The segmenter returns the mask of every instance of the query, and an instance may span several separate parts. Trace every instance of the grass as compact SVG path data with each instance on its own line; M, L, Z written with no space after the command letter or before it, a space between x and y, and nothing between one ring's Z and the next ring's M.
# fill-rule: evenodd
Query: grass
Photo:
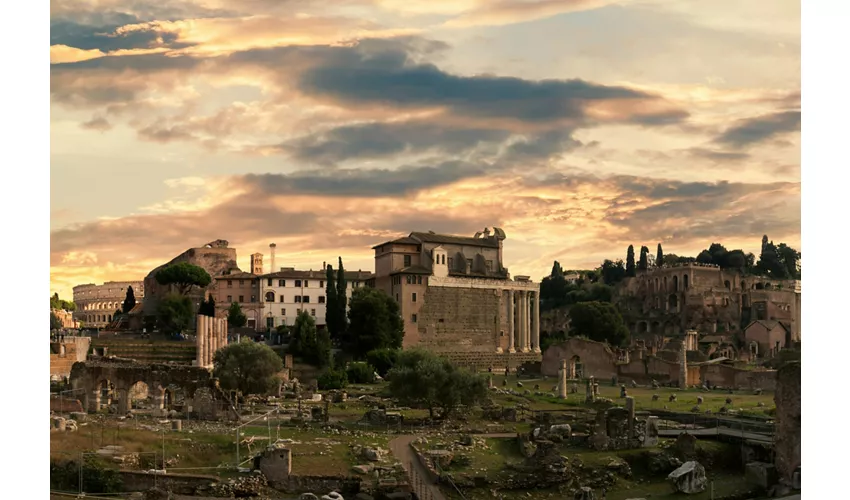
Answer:
M628 395L634 397L636 410L660 410L666 408L672 411L689 412L697 403L697 397L703 397L704 402L700 407L702 411L710 410L716 414L724 405L729 409L740 409L749 414L767 416L766 411L774 407L773 392L764 392L758 396L749 391L738 391L731 395L723 391L703 392L697 389L682 390L677 388L660 387L656 389L639 387L637 388L627 388ZM516 387L516 378L510 376L507 387L516 390L528 389L533 394L520 398L508 395L497 395L493 397L497 403L506 404L524 403L534 410L552 410L583 406L585 397L585 386L577 382L579 393L569 394L566 400L550 396L534 396L533 386L539 383L541 392L548 393L556 383L554 378L520 379L524 387L520 389ZM610 381L606 383L600 381L599 388L600 396L611 399L617 404L624 404L624 399L620 398L620 388L611 386ZM504 376L494 376L494 384L501 389ZM669 403L668 399L671 394L677 394L677 401ZM726 397L732 397L732 405L725 405ZM659 394L659 401L652 401L653 394ZM759 403L765 404L760 408Z

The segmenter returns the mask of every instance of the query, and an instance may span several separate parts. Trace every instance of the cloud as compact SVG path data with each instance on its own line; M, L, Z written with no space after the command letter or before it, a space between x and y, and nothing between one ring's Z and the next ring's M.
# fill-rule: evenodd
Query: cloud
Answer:
M500 0L489 2L482 2L480 6L451 19L445 23L445 27L458 28L467 28L475 26L499 26L526 22L562 14L590 10L606 6L618 2L614 0Z
M715 139L715 143L735 148L739 148L763 142L781 135L799 131L801 124L801 111L784 111L742 120L725 131Z
M85 129L98 131L103 132L111 129L112 127L108 120L100 116L95 116L90 120L81 124L81 127Z
M484 128L443 126L438 123L425 121L408 121L406 122L380 122L342 126L289 141L279 147L284 150L289 151L295 160L326 164L330 164L353 159L382 158L414 153L437 152L452 154L459 154L472 149L483 143L494 143L503 141L511 135L510 131L488 129Z

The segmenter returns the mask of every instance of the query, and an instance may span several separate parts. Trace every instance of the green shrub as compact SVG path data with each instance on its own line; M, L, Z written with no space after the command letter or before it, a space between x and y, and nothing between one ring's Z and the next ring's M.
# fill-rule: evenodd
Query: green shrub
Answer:
M371 364L364 362L353 362L348 365L346 372L348 381L351 383L360 384L370 384L375 382L375 369Z
M98 493L115 493L121 491L122 481L118 471L106 466L94 457L86 457L83 468L83 491ZM51 460L50 467L50 487L55 490L74 491L79 491L79 484L80 468L79 461L73 460Z
M346 387L348 381L346 372L342 370L335 370L331 369L326 371L319 376L317 382L320 390L325 390L342 389Z
M395 366L398 356L399 350L390 348L382 348L369 351L366 355L366 361L375 368L375 371L382 377L386 377L387 373Z

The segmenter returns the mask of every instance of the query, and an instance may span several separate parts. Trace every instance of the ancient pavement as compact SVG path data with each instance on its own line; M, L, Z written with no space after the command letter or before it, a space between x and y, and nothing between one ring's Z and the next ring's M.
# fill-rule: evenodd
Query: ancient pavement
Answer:
M420 500L446 500L444 496L437 485L427 480L429 473L416 457L409 445L418 436L412 435L403 435L392 440L389 444L390 449L396 459L400 461L408 475L411 485Z

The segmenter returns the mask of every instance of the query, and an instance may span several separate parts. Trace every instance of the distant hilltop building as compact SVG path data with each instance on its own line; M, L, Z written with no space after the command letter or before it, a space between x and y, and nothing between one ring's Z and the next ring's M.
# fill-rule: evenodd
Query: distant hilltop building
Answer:
M525 276L511 278L503 259L503 241L507 238L501 228L486 229L471 236L444 235L431 232L414 232L405 237L375 245L375 278L371 285L383 290L399 303L405 327L404 347L420 346L469 364L501 366L540 359L539 322L539 285Z
M100 285L92 284L77 285L73 289L73 300L76 305L76 309L73 314L76 321L82 322L84 327L102 328L108 325L113 319L114 312L121 308L126 297L127 288L132 286L137 304L143 301L145 294L145 284L140 281L111 281Z

